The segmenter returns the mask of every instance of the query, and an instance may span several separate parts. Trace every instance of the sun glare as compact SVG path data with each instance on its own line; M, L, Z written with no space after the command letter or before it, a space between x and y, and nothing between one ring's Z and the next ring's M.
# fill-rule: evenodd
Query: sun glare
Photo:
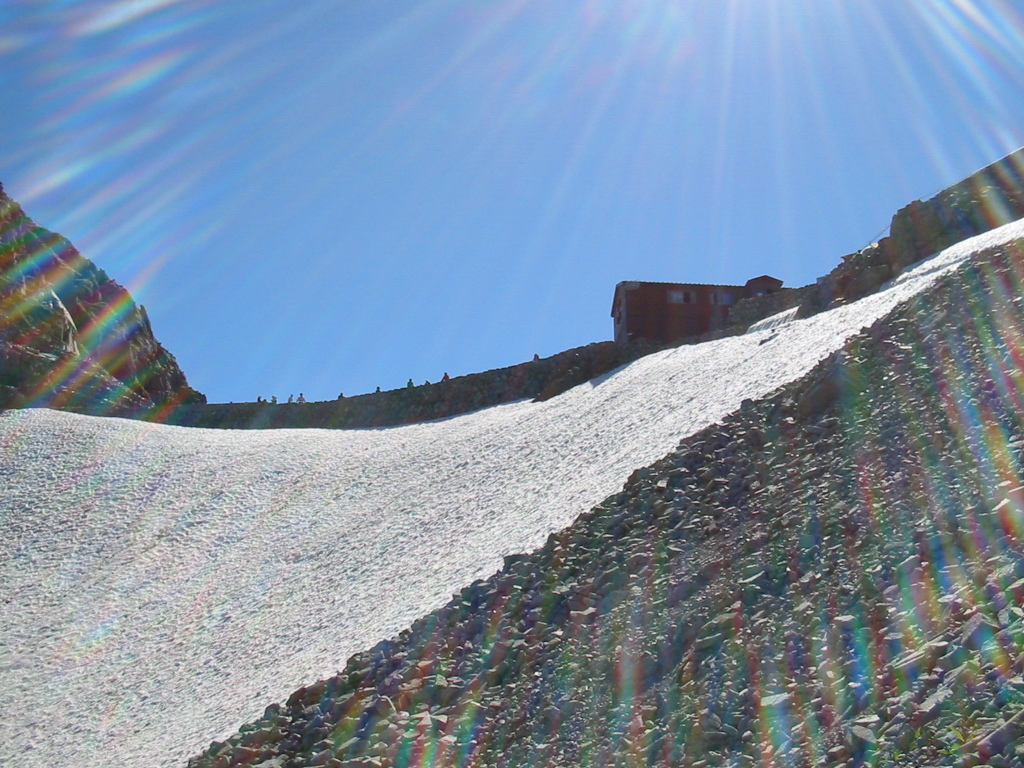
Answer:
M675 0L595 0L556 4L525 0L495 3L437 0L422 3L226 2L207 0L124 0L6 12L0 52L7 78L18 77L20 132L11 128L9 186L22 202L126 282L204 263L252 288L279 270L281 261L250 258L253 252L313 254L318 267L354 255L396 264L429 263L464 274L486 261L504 264L496 318L514 314L522 290L543 295L537 329L548 328L574 279L595 257L658 275L682 252L702 253L698 279L723 279L766 240L778 245L774 258L798 280L810 280L808 218L846 222L866 242L897 204L928 193L917 180L926 171L938 186L965 174L965 155L980 166L1020 143L1016 110L1024 18L1007 0L822 1L740 0L706 3ZM862 222L867 184L883 173L889 194L867 228ZM187 299L188 292L162 286L165 307ZM269 182L281 193L271 209L262 191ZM357 317L353 334L371 332Z

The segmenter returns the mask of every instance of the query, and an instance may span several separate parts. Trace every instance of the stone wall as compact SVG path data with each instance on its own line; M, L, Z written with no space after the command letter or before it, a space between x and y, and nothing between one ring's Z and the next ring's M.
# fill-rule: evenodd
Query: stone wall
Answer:
M619 345L606 341L566 351L553 356L491 371L454 378L448 381L355 396L334 401L299 403L249 403L182 406L164 419L167 423L187 426L246 429L311 427L322 428L370 428L416 423L458 415L491 406L523 399L545 400L658 349L647 341Z
M754 323L758 321L799 305L813 289L809 285L801 288L784 288L775 293L747 298L740 300L732 309L729 316L729 324L731 328L745 330Z

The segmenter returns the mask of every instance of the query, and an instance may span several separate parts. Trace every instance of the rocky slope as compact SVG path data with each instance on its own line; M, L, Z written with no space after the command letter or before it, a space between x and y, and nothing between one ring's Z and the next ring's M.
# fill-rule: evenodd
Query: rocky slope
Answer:
M206 401L189 385L172 355L155 339L145 310L136 305L126 290L79 253L67 240L36 225L0 187L0 407L46 406L91 413L125 415L148 412L171 405Z
M1024 765L1024 377L1024 242L983 254L885 317L806 376L691 437L664 459L634 473L622 489L530 555L510 557L501 573L471 585L397 637L351 659L343 671L267 708L264 717L190 762L192 768L333 766L531 766Z

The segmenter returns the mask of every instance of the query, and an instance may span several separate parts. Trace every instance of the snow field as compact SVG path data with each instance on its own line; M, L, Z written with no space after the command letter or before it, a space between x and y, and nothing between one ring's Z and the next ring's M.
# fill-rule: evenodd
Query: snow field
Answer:
M333 674L351 654L396 633L468 583L499 568L501 555L529 550L620 487L630 472L667 454L684 437L799 376L857 332L972 254L1024 236L1020 221L949 249L904 275L876 295L813 317L741 336L651 355L544 403L519 402L433 423L374 430L219 431L173 427L39 410L0 414L0 709L0 764L34 768L58 764L92 768L177 765L303 684Z

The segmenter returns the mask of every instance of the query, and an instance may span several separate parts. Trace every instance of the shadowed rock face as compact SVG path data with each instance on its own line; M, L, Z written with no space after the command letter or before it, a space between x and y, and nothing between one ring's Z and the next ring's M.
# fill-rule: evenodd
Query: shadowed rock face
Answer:
M800 316L805 317L839 303L854 301L875 291L887 281L903 273L909 265L935 254L956 243L1024 217L1024 149L1020 149L951 186L928 200L915 201L902 208L892 218L889 235L858 252L845 256L839 265L815 284L781 295L774 305L763 301L765 312L777 311L800 304Z
M205 402L205 397L191 388L173 356L154 338L145 309L135 304L128 292L77 251L65 238L37 226L0 187L0 407L46 406L89 413L127 415L175 404Z
M536 766L1021 765L1024 700L1024 416L1020 363L1024 342L1024 252L1020 243L986 254L876 323L802 379L687 439L671 455L633 474L622 489L530 555L508 557L501 573L472 585L393 640L352 658L345 670L267 708L264 717L190 762L194 768L332 766Z

